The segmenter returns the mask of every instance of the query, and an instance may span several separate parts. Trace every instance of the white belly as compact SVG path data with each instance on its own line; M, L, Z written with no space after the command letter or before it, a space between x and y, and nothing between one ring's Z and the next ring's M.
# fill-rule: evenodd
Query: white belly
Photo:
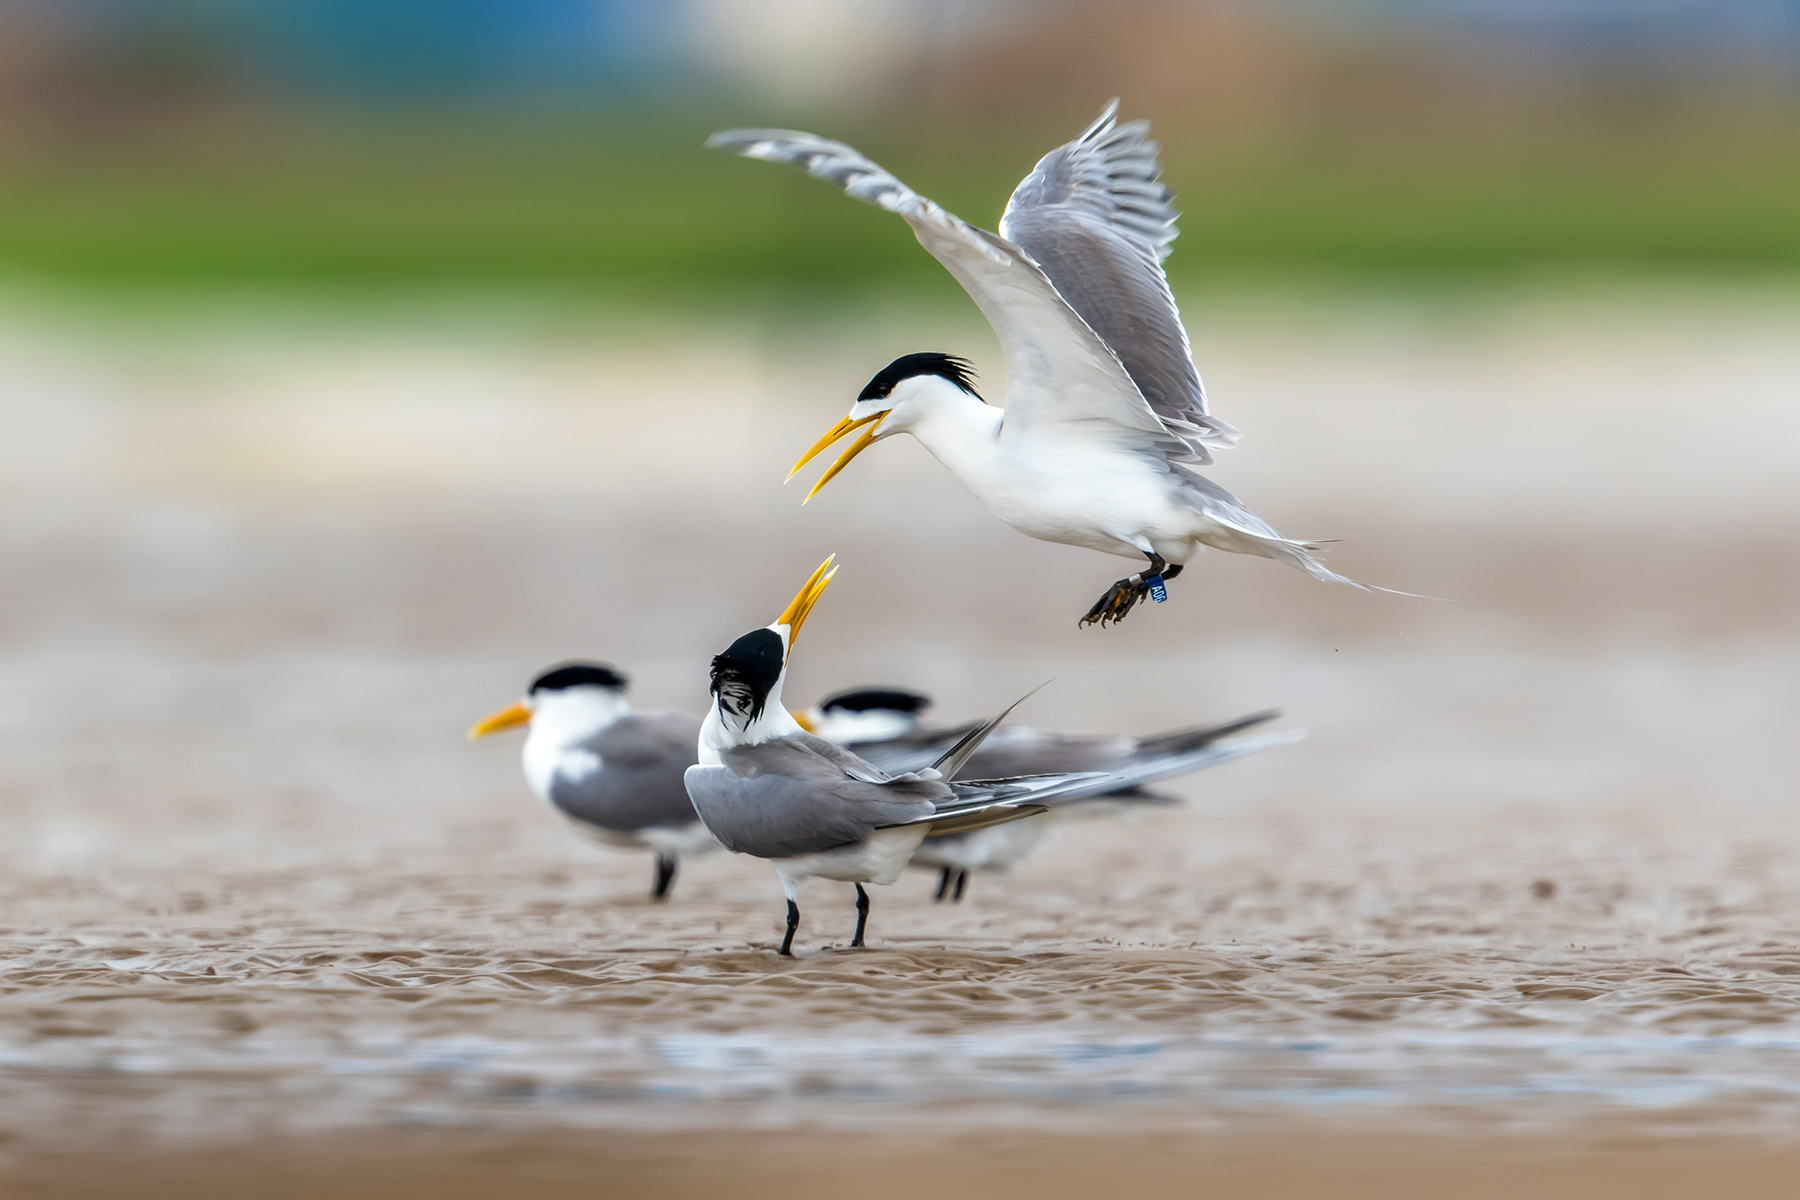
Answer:
M919 825L877 831L861 842L824 851L771 860L790 899L796 899L799 887L807 878L820 877L839 881L888 885L898 879L925 836L928 827Z
M1037 446L1029 458L999 454L995 475L972 488L994 514L1017 530L1037 539L1087 548L1128 558L1141 558L1144 544L1157 548L1169 561L1184 562L1192 555L1198 532L1192 507L1178 502L1165 473L1135 455L1115 453L1104 448L1077 445L1053 450Z
M557 810L574 830L588 838L604 845L621 848L646 849L665 855L690 856L711 852L723 848L699 820L677 827L653 827L632 831L610 830L568 817Z

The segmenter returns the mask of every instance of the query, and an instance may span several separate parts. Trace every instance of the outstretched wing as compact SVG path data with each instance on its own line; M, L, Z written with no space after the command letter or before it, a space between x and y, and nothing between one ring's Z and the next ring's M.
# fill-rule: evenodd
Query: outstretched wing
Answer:
M1064 299L1053 282L1028 254L1002 237L974 227L919 194L850 147L805 132L749 129L715 133L705 144L749 157L792 164L842 188L850 196L902 216L923 246L958 280L993 326L1005 357L1011 395L1003 428L1006 438L1076 435L1151 450L1180 461L1194 461L1204 454L1168 426L1151 408L1115 352Z
M1178 230L1170 192L1159 180L1158 144L1148 139L1148 121L1117 124L1118 101L1114 99L1084 134L1046 155L1014 191L999 225L1001 235L1030 255L1071 308L1110 346L1158 418L1193 447L1189 461L1210 462L1207 450L1231 448L1240 439L1237 429L1209 415L1204 388L1193 364L1191 347L1162 266Z

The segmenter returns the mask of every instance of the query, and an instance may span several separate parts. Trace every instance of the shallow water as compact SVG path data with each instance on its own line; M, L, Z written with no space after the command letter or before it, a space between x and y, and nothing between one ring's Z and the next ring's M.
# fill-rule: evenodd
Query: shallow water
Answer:
M0 412L38 438L40 454L0 454L10 512L0 549L0 1088L6 1134L63 1142L187 1141L396 1124L647 1129L804 1123L1184 1128L1324 1111L1526 1130L1597 1115L1657 1130L1789 1134L1800 1116L1800 751L1800 547L1780 519L1800 498L1791 463L1800 435L1800 361L1783 324L1712 312L1571 319L1500 313L1475 331L1422 324L1386 341L1327 324L1306 354L1256 325L1203 350L1225 413L1251 430L1232 484L1285 528L1357 534L1333 562L1365 578L1455 598L1446 606L1325 588L1266 563L1207 560L1160 607L1104 634L1072 628L1113 564L1011 536L965 503L914 446L882 446L804 511L770 479L838 408L795 402L861 372L861 342L801 364L688 333L673 403L655 413L621 402L670 359L666 347L521 345L500 334L453 346L402 334L294 343L224 333L147 350L113 334L16 329L0 341ZM773 614L826 549L846 566L813 618L790 700L865 680L911 684L939 694L945 721L988 711L1054 674L1024 719L1050 727L1147 731L1283 705L1309 738L1189 780L1187 807L1129 822L1069 823L1013 878L978 878L963 905L933 905L924 872L875 893L870 952L851 953L849 889L820 883L806 896L797 962L776 959L781 894L766 864L721 855L684 864L672 904L648 904L649 863L576 840L524 793L513 743L463 744L460 731L557 657L596 654L632 670L645 705L698 706L706 654ZM1666 494L1679 426L1617 419L1632 406L1668 416L1721 371L1712 425L1743 448L1702 447L1685 508ZM1515 430L1482 401L1503 378L1530 381L1535 430ZM1348 356L1360 409L1318 408L1313 389ZM670 452L668 418L698 413L707 435ZM1494 458L1523 465L1528 489L1495 472Z
M0 1063L14 1133L71 1129L183 1138L402 1122L631 1127L813 1123L858 1127L958 1113L963 1124L1126 1121L1134 1128L1214 1124L1290 1111L1405 1111L1408 1120L1537 1128L1600 1111L1627 1110L1667 1129L1769 1133L1791 1128L1800 1111L1800 868L1791 825L1749 842L1710 841L1705 822L1537 818L1522 836L1514 813L1384 820L1343 814L1308 827L1294 810L1239 803L1095 829L1068 827L1015 879L981 879L961 907L931 903L932 878L920 873L876 894L872 951L848 952L848 889L819 884L806 898L799 961L775 958L780 893L761 864L718 857L689 863L672 904L645 901L646 863L559 844L531 813L483 830L486 853L408 850L392 864L217 873L202 887L187 870L78 900L63 886L32 888L27 908L70 912L63 928L7 931ZM100 907L139 909L132 921L96 917Z

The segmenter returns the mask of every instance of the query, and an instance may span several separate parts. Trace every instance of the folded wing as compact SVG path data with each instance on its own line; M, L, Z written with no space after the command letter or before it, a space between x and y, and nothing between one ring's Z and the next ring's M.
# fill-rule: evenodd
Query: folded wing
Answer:
M1023 728L1007 729L970 758L964 771L978 781L1052 775L1082 775L1085 780L1038 799L1057 804L1122 791L1191 772L1299 738L1299 734L1275 733L1253 737L1234 736L1279 717L1279 710L1267 710L1220 724L1185 728L1140 739L1128 737L1066 736ZM945 743L941 740L894 745L880 760L887 771L919 770L944 751ZM943 739L959 731L952 730L938 736Z
M692 823L695 815L684 785L684 770L695 761L700 720L680 713L628 714L579 744L596 758L600 768L586 775L552 777L548 797L557 808L576 819L619 833L657 827L678 827Z
M951 790L941 782L910 777L890 777L867 763L855 768L859 777L848 773L843 757L855 757L808 734L725 750L719 766L693 766L686 771L686 788L703 823L727 849L767 858L783 858L861 842L877 829L932 816L937 811L934 801L951 798Z
M893 776L842 748L811 735L801 734L722 751L720 765L688 767L684 780L694 808L710 832L729 849L766 858L785 858L860 842L879 829L924 825L932 832L963 832L1046 812L1045 801L1103 778L1094 774L1049 775L1025 779L947 784L933 767Z

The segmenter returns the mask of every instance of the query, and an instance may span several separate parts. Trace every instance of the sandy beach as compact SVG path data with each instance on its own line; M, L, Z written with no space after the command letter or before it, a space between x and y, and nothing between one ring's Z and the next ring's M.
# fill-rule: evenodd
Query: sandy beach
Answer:
M1527 289L1510 296L1195 297L1187 313L1215 407L1247 434L1214 474L1286 533L1335 538L1334 568L1445 603L1333 589L1270 563L1213 554L1121 629L1077 631L1075 620L1123 563L1010 533L906 439L875 448L809 506L779 478L882 361L925 346L971 353L1004 400L989 337L970 314L511 317L461 309L331 316L53 313L18 295L0 307L0 575L0 1179L19 1195L339 1195L590 1194L602 1177L627 1195L1021 1194L1416 1195L1774 1195L1800 1164L1800 750L1800 509L1800 298L1748 289L1662 295ZM774 613L828 551L844 569L808 625L789 700L874 681L932 692L946 722L990 712L1051 677L1018 719L1048 729L1147 732L1280 706L1306 739L1181 782L1187 804L1133 821L1068 823L1014 876L978 878L962 905L934 904L925 871L875 893L868 952L849 952L849 887L814 884L792 962L778 959L781 891L767 863L721 854L684 863L671 904L648 903L649 861L575 838L527 793L507 739L465 745L461 732L559 658L597 656L631 672L642 707L701 708L707 656Z

